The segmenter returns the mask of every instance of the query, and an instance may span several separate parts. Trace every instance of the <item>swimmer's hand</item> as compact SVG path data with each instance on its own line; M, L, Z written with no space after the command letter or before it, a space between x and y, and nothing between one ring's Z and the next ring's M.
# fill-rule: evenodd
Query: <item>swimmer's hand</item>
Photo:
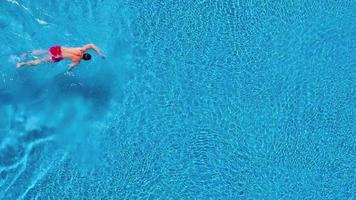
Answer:
M99 51L98 54L102 59L105 59L106 57L103 53Z
M73 70L73 67L69 67L71 68L68 68L66 72L65 71L64 75L69 76L74 76L74 74L72 70Z
M68 71L72 71L75 67L75 66L79 64L79 62L74 62L68 65L69 68Z
M73 72L68 70L68 71L65 72L64 75L69 76L74 76L74 73Z
M106 57L100 50L100 49L93 44L88 44L86 45L85 45L81 48L83 52L88 51L86 50L92 49L102 58L104 59Z

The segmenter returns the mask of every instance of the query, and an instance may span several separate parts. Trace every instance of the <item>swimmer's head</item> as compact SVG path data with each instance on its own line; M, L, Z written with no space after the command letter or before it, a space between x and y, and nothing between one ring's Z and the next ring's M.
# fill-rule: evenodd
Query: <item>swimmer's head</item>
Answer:
M91 59L91 55L88 53L84 53L82 57L83 60L87 60L86 61Z

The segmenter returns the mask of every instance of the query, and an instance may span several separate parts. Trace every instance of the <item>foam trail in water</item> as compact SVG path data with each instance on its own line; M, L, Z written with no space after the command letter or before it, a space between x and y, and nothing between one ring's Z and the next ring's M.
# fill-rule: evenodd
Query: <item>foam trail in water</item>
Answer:
M19 56L12 54L11 54L8 59L8 62L12 64L16 64L17 62L21 61L21 58Z

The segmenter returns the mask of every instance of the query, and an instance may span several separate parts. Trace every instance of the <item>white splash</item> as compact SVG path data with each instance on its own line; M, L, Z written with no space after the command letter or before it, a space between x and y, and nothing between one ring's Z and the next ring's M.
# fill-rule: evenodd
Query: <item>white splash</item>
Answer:
M17 5L20 6L20 4L15 0L6 0L6 1Z
M9 63L14 64L20 61L21 59L16 55L13 54L9 56L8 61Z
M48 22L45 21L37 18L34 19L40 24L43 25L48 25Z
M15 0L6 0L7 2L15 4L22 7L23 8L28 11L29 11L29 8L26 7L22 5L19 4L21 3L19 3Z

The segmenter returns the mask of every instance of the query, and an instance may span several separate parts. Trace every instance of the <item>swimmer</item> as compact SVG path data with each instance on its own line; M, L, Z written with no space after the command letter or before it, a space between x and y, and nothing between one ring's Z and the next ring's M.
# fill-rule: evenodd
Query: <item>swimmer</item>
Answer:
M65 58L71 60L71 64L67 65L69 66L69 70L71 70L80 63L81 59L87 61L91 59L91 55L85 51L92 49L102 58L105 58L105 55L93 44L88 44L81 47L69 48L58 46L58 45L50 47L48 51L44 50L35 50L30 53L30 54L35 56L40 55L44 57L35 60L24 62L20 62L16 64L16 68L19 68L25 66L32 66L47 62L54 62L52 63L58 62L64 59ZM29 54L23 54L22 57L24 57L28 55Z

